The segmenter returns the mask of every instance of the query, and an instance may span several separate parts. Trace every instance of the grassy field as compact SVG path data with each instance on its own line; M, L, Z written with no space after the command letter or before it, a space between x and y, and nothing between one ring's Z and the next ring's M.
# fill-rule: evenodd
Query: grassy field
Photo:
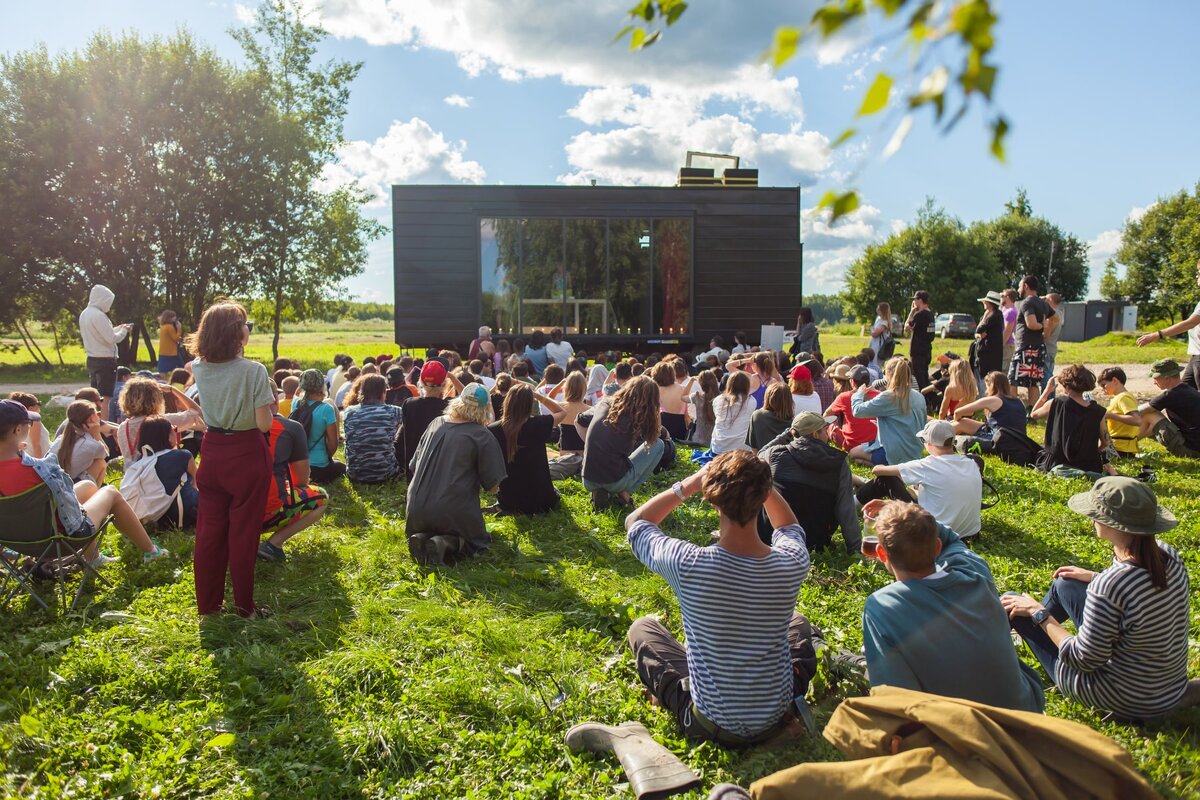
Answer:
M287 326L281 338L281 354L298 360L307 366L330 367L334 353L347 352L359 359L382 352L398 353L402 349L393 342L394 331L389 321L328 324L300 327ZM1120 364L1149 364L1160 358L1168 356L1185 359L1185 348L1181 342L1155 343L1139 349L1134 343L1134 335L1113 333L1082 343L1064 343L1060 345L1059 364L1078 363L1097 365ZM0 339L0 389L6 384L86 382L85 355L81 346L76 343L64 347L62 353L64 364L59 365L49 340L38 340L55 365L48 367L32 364L24 348L15 351L3 349L5 345L18 344L14 339ZM822 333L821 342L825 356L855 354L869 343L868 337ZM271 360L270 333L255 331L247 351L247 356L269 364ZM966 356L969 342L962 339L935 340L935 352L951 350ZM907 342L900 341L898 353L907 353ZM423 348L416 353L423 356Z
M679 635L680 612L668 586L637 563L625 543L619 510L595 514L580 484L564 482L562 511L536 518L503 518L494 523L495 546L483 558L450 570L414 566L403 543L404 486L332 486L331 511L320 525L294 538L287 564L258 566L258 599L277 609L275 618L251 623L232 617L197 623L192 584L192 536L179 532L162 538L172 557L145 567L131 547L110 534L106 545L123 559L105 571L115 587L95 591L80 612L62 619L18 602L0 614L0 730L4 795L17 797L420 798L607 798L628 796L617 760L572 757L561 744L566 729L582 720L640 720L711 785L724 779L745 783L803 760L833 760L840 756L820 738L737 754L683 741L666 714L647 705L623 640L627 626L638 614L658 612ZM1055 567L1071 563L1103 569L1111 555L1063 501L1086 484L1056 479L989 460L988 471L1004 496L1000 506L986 512L977 551L990 562L1000 589L1042 593ZM1139 769L1169 798L1200 794L1200 709L1143 728L1104 723L1097 714L1050 692L1047 712L1098 728L1128 747ZM858 648L863 599L890 579L879 566L837 552L818 553L798 605L836 644ZM1145 462L1159 469L1159 498L1183 519L1179 528L1164 537L1181 551L1194 579L1200 578L1197 467L1154 449ZM671 534L704 543L717 522L713 511L694 499L673 515L666 527ZM637 499L665 488L688 471L683 465L650 481ZM822 725L840 696L823 690L815 700ZM1200 674L1200 653L1192 645L1191 671ZM1192 599L1193 638L1200 601Z

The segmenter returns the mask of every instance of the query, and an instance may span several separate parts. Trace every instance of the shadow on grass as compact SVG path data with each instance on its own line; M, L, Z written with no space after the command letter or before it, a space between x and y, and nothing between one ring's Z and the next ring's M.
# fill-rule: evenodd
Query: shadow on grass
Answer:
M258 797L361 797L360 776L345 754L330 724L326 708L311 683L306 664L339 647L344 622L354 612L338 573L343 561L329 544L317 541L293 553L285 566L259 564L255 594L276 612L271 619L251 622L228 614L204 620L200 627L200 644L218 662L225 713L221 728L237 737L229 746Z

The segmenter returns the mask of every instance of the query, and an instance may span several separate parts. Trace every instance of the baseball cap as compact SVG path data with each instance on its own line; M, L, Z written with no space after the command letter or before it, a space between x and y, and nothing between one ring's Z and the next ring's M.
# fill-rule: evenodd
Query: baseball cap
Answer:
M951 361L962 359L958 354L951 351L946 351L946 352L937 356L938 361L943 364L947 364Z
M797 436L804 436L815 432L836 422L837 418L833 416L826 417L811 411L803 411L795 416L790 427L793 434Z
M1178 362L1170 358L1165 358L1154 362L1150 367L1150 378L1178 376L1183 371Z
M268 378L268 382L271 387L273 394L277 398L284 394L276 382L272 378Z
M799 381L812 381L812 375L811 370L802 364L794 367L789 374L789 379Z
M482 384L476 383L471 383L463 387L464 388L460 396L463 401L479 407L484 407L490 403L490 399L488 391Z
M18 401L8 399L0 400L0 424L5 426L22 424L28 422L40 421L41 415L28 409Z
M928 291L923 290L919 290L914 293L912 299L915 300L920 300L924 302L928 303L929 299L929 295Z
M438 361L429 361L421 368L420 379L422 383L434 385L441 385L446 380L447 372L445 367Z
M915 436L929 444L933 444L939 446L947 446L954 440L955 432L953 425L947 421L943 420L932 420Z

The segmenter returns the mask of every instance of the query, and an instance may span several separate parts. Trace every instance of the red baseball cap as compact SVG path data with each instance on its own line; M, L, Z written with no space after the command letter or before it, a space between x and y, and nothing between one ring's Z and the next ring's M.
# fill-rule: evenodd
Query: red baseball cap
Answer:
M446 368L439 361L430 361L423 365L420 375L420 379L422 383L440 386L446 380L447 374Z
M790 380L805 381L812 381L812 375L811 371L807 366L801 365L797 365L792 370L789 375Z

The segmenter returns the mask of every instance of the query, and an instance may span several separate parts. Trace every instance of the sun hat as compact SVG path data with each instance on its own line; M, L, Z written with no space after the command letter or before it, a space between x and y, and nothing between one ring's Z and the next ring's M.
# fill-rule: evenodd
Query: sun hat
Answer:
M28 409L18 401L9 399L0 400L0 425L17 425L41 420L41 415Z
M845 364L838 364L830 369L829 374L832 378L843 381L850 380L852 373L851 367Z
M421 382L430 385L440 386L446 380L447 372L445 366L438 361L429 361L421 368L420 378Z
M989 302L998 306L1001 305L1003 298L1000 292L996 291L988 291L984 297L977 298L979 302Z
M1150 378L1179 376L1182 370L1178 362L1170 358L1164 358L1154 362L1150 367Z
M463 387L460 397L463 401L478 407L483 407L490 404L490 397L488 391L482 384L476 383L471 383Z
M1107 476L1098 480L1089 491L1073 495L1068 501L1068 507L1073 511L1114 529L1132 535L1151 535L1168 531L1176 527L1177 519L1171 512L1159 505L1153 492L1147 485L1133 478L1121 476Z
M323 374L315 369L308 369L303 372L300 377L299 391L306 394L313 393L323 393L325 390L325 379Z
M926 443L938 446L948 446L953 440L955 436L955 431L952 424L944 420L930 420L921 431L916 434L916 438L920 439Z
M808 367L801 364L794 367L789 374L789 379L797 381L812 381L812 372Z
M792 433L797 436L805 436L836 422L837 418L832 416L826 417L811 411L803 411L795 416L790 426Z
M268 378L268 382L271 387L274 396L278 398L280 396L284 394L276 382L272 378Z

